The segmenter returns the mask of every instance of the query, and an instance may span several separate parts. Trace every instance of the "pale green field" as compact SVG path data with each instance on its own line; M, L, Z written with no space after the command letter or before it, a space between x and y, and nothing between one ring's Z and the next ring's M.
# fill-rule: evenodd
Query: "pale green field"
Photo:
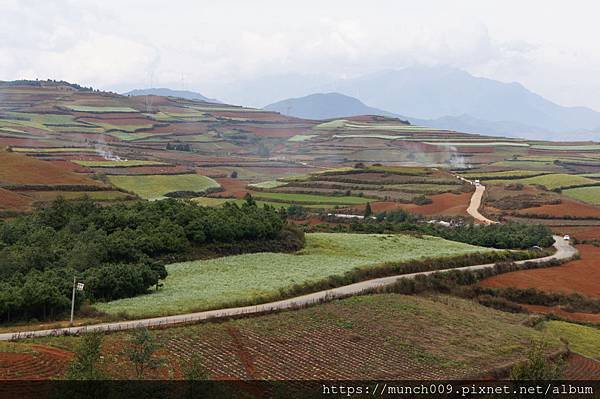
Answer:
M502 184L519 183L533 185L535 184L544 186L548 189L552 190L557 188L591 184L597 184L598 182L592 179L578 175L560 174L545 174L545 175L521 179L501 180L489 180L488 182L492 184L497 183Z
M562 194L578 200L583 201L595 205L600 205L600 186L593 187L584 187L568 189L563 191Z
M392 140L402 139L406 136L385 135L379 134L340 134L338 135L334 135L333 138L342 139L365 138L375 139Z
M424 144L439 146L467 147L482 146L490 146L499 147L503 146L516 147L529 147L529 143L513 142L506 141L506 142L501 141L491 142L476 142L466 141L464 142L424 142Z
M599 360L600 360L600 328L591 327L560 321L548 321L543 324L542 330L553 336L565 339L569 344L570 349L585 356Z
M193 174L185 174L181 175L160 175L138 176L116 175L108 177L109 181L115 186L128 191L133 192L144 199L152 200L164 198L165 194L178 191L187 191L202 192L209 188L220 187L218 183L212 179L204 176Z
M144 160L135 160L113 161L90 161L76 160L71 162L73 162L82 166L91 167L124 167L147 166L155 166L168 165L163 162Z
M141 132L135 133L137 132L115 131L111 131L109 134L112 136L119 138L120 140L127 141L131 141L140 140L151 137L159 136L159 135L152 133L145 132Z
M270 181L266 181L257 183L249 184L248 183L248 187L255 188L271 189L279 187L286 185L286 183L280 181L272 180Z
M290 142L300 142L307 141L315 137L318 137L318 135L296 135L287 140Z
M545 174L549 174L550 172L539 171L531 170L511 170L509 171L487 172L479 172L465 173L460 175L464 177L470 179L501 179L508 176L508 177L517 176L525 178L530 177L539 176Z
M110 107L98 106L68 105L64 107L77 112L102 113L136 113L140 111L129 107Z
M600 145L596 144L591 144L589 145L533 145L532 148L537 149L549 150L566 151L600 151Z
M285 193L263 192L257 192L253 195L258 199L263 199L281 201L300 204L305 203L326 204L353 205L362 204L374 201L373 199L350 196L331 196L307 194Z
M251 302L257 299L276 296L280 291L294 285L319 281L331 276L342 275L356 268L372 268L387 262L402 262L412 260L493 251L489 249L427 236L420 238L402 235L383 235L314 233L306 235L307 243L304 249L295 254L273 253L256 253L168 265L169 275L160 291L147 295L124 299L97 305L98 309L113 314L124 312L136 317L175 314L204 309L217 308L239 302Z

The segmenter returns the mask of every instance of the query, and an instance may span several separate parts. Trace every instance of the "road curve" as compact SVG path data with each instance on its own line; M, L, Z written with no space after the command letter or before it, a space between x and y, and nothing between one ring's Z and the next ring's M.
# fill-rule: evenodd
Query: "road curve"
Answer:
M475 191L472 196L470 202L469 206L467 209L467 213L477 220L485 224L493 224L498 223L491 220L482 215L479 211L484 192L486 187L480 184L476 186Z
M477 270L491 268L495 264L484 264L458 268L399 275L374 279L283 300L258 305L214 310L178 315L119 322L105 323L75 327L30 331L12 332L0 334L0 340L5 341L47 336L77 334L95 331L115 331L126 330L143 327L157 327L213 319L217 319L264 313L272 311L294 308L361 293L377 288L392 285L400 279L409 279L419 275L427 275L438 272L447 272L453 270ZM550 256L534 259L529 261L541 262L554 259L559 260L570 259L578 251L560 236L554 236L556 253ZM526 261L517 261L516 264L522 264Z

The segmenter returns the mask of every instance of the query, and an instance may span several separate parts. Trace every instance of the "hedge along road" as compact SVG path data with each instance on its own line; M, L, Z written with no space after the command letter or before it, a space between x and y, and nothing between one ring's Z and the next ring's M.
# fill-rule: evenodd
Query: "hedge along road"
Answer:
M0 334L0 340L5 341L47 336L80 334L95 331L115 331L126 330L144 327L153 327L170 326L185 323L234 317L242 317L246 315L255 315L280 310L297 308L333 299L340 298L362 293L396 283L400 279L410 279L420 275L428 275L438 272L447 272L453 270L477 270L495 267L493 263L449 269L414 273L374 279L278 301L258 305L214 310L170 316L143 319L128 321L96 324L83 326L33 331L25 331ZM552 260L568 260L576 254L577 250L560 236L554 236L555 243L553 245L557 250L555 254L537 259L514 262L521 265L527 262L542 262Z

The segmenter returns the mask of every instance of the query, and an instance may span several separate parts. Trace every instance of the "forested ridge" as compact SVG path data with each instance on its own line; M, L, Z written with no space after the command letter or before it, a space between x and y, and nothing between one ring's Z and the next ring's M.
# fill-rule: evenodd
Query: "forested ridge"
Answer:
M52 318L69 311L73 276L86 284L84 294L77 296L77 307L85 300L104 301L143 294L167 275L164 263L193 257L205 247L234 248L239 252L247 245L248 251L297 250L304 244L302 234L287 226L281 214L272 207L257 207L251 199L241 206L226 204L221 208L202 207L190 202L171 200L140 202L130 205L99 206L89 199L70 201L59 199L47 208L38 210L32 214L0 223L0 321Z

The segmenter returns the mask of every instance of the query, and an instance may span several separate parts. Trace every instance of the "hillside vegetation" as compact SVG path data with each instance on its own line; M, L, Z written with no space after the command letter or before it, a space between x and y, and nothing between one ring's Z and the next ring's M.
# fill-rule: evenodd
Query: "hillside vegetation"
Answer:
M84 298L96 301L129 297L143 293L168 275L164 265L167 260L195 258L210 251L227 252L298 250L303 244L303 237L295 231L285 232L282 217L271 207L260 208L246 204L242 206L227 204L221 208L207 208L184 202L173 200L101 207L87 199L79 202L55 201L51 207L36 212L31 215L0 223L0 278L0 320L6 321L18 319L44 319L58 316L69 308L73 276L86 283L84 295L78 295L78 307Z
M146 296L120 300L98 305L98 309L114 314L125 312L132 316L150 316L221 307L235 303L254 303L277 296L279 292L297 285L316 283L332 276L341 276L356 269L373 269L385 264L400 263L424 259L431 259L481 253L488 253L494 250L445 240L434 237L424 236L419 238L406 235L376 235L315 233L306 235L306 248L294 254L270 253L258 253L167 265L169 276L165 281L163 289Z

